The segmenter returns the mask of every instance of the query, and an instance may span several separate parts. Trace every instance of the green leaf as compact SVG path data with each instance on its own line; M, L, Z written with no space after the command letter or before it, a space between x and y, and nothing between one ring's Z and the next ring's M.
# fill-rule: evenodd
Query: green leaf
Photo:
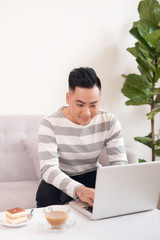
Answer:
M143 100L139 101L141 100L137 101L139 100L129 100L124 103L128 106L132 105L133 106L138 106L142 105L149 104L149 101L145 100L147 101Z
M129 105L134 104L132 105L150 104L150 99L153 94L152 91L152 85L144 76L135 74L129 74L126 79L121 90L123 94L131 100L125 104Z
M127 48L127 51L131 53L133 56L137 58L138 56L137 52L135 47L131 48Z
M155 146L160 147L160 139L159 139L155 141Z
M156 70L155 66L148 61L139 57L136 59L136 60L139 65L147 72L149 73L150 71L155 72Z
M139 22L135 22L134 21L133 26L138 29L139 34L145 39L146 35L148 34L146 30L143 25L141 20L137 21Z
M138 89L143 88L152 89L152 85L144 76L136 74L129 74L127 77L126 82L127 80L127 82L130 86Z
M160 68L158 68L155 74L155 82L157 82L160 77Z
M142 20L146 20L146 19L151 21L153 24L158 25L159 23L160 18L159 9L159 3L155 0L147 0L143 1L140 1L138 8L139 13L140 17Z
M145 37L145 40L150 43L151 43L151 44L155 49L157 47L157 43L160 38L160 30L157 30L149 34Z
M159 97L158 96L160 93L160 88L156 88L155 86L154 91L154 95L156 96L157 94L157 96L159 100L158 99L158 103L160 99L159 99ZM156 97L156 102L157 102L157 98Z
M139 89L135 87L132 86L132 88L130 85L124 84L124 86L122 90L123 94L131 100L135 102L135 101L140 103L141 102L145 104L150 104L150 92L147 93L147 89Z
M151 138L149 134L148 136L142 137L135 137L134 140L139 142L151 148L152 148L152 136Z
M153 76L152 72L149 73L144 70L139 64L138 67L138 68L141 74L147 78L150 82L152 82Z
M158 26L160 26L160 5L158 5L155 9L153 13L153 17Z
M160 94L158 94L156 98L156 103L160 103Z
M127 75L123 74L122 73L122 77L126 79L127 77Z
M150 132L146 137L152 138L152 132Z
M143 163L147 161L143 159L138 159L138 160L139 163Z
M158 157L160 157L160 149L156 149L155 151L155 155Z
M155 69L155 67L153 63L155 59L155 57L148 49L138 42L136 42L135 47L131 48L127 48L127 51L131 53L134 57L138 58L138 57L144 61L146 61L149 66L151 63L151 67L154 71Z
M148 62L152 62L154 58L154 57L148 49L141 44L137 43L136 46L137 53L139 57L142 57L140 58L150 61Z
M144 20L140 20L136 22L133 23L134 27L135 27L139 30L138 31L143 38L144 38L149 34L155 31L156 29L157 31L157 26L150 21L151 20L146 19Z
M146 114L148 117L148 119L153 119L154 118L156 114L160 112L160 105L156 105L156 106L150 113Z
M133 27L132 28L130 31L131 36L132 35L143 45L150 51L152 52L155 50L153 49L152 49L143 37L142 37L137 28Z
M156 50L156 54L157 52L159 56L160 54L160 38L157 42Z

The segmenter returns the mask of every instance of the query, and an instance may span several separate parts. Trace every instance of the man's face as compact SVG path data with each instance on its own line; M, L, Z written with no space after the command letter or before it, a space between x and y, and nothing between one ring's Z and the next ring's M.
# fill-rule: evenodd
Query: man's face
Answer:
M69 104L69 110L68 119L77 124L81 125L85 125L89 124L92 119L98 114L101 97L101 94L99 88L96 86L94 86L94 87L90 89L86 88L77 87L76 86L75 91L70 90L68 94L67 92L66 99L67 104Z

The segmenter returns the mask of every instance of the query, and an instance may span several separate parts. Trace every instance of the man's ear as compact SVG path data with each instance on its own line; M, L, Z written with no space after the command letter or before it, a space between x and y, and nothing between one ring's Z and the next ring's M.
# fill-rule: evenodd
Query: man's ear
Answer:
M70 100L70 95L68 91L66 94L66 103L69 104Z

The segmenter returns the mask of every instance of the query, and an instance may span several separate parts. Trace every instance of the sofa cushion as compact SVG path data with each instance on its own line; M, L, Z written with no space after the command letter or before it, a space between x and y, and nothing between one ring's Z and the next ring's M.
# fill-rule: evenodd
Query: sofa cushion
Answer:
M33 208L36 207L36 200L35 202L36 193L39 183L39 181L37 180L35 181L26 181L6 182L0 182L0 191L1 195L0 200L0 211L4 211L4 210L16 207L20 207L25 209L29 208Z
M28 138L33 137L37 137L38 128L41 119L41 115L19 115L21 116L15 115L8 115L4 116L0 116L0 159L1 163L0 172L0 182L15 181L21 181L34 180L38 179L37 174L35 171L34 163L29 155L28 149L27 149L22 140Z
M22 141L25 146L29 156L33 164L34 168L35 171L38 179L40 179L41 178L40 165L38 154L38 138L36 137L29 137L31 138L26 138L22 140Z

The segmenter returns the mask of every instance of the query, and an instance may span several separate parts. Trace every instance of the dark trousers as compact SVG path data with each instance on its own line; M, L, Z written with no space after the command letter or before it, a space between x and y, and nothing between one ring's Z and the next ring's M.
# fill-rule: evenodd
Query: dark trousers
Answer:
M38 207L43 207L51 205L60 204L64 204L72 200L72 198L65 193L60 190L52 185L47 183L43 180L42 180L38 188L36 196L37 206ZM95 188L96 175L97 171L93 171L88 173L76 176L72 176L71 178L82 184L86 186L86 187Z

